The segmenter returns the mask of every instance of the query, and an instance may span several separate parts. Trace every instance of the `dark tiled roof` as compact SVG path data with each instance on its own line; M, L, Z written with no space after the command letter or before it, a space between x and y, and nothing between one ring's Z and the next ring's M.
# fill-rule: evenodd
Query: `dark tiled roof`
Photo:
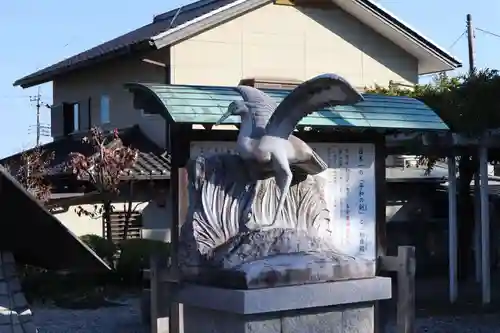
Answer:
M120 137L124 145L137 149L139 153L138 159L134 165L124 178L143 179L170 179L170 156L167 151L158 146L143 134L138 125L124 130L120 133Z
M126 129L119 130L119 135L124 145L137 149L139 153L138 159L134 165L123 177L123 179L136 179L140 180L149 179L170 179L170 156L166 151L147 138L137 125ZM83 154L88 155L93 153L89 145L82 143L81 137L70 136L54 141L41 147L47 152L54 152L54 159L51 164L48 171L49 175L55 176L69 173L67 169L68 157L71 152L79 152ZM21 153L19 153L0 160L0 165L7 165L14 169L20 162Z
M118 56L127 54L135 50L139 50L143 48L152 48L153 46L150 42L151 38L161 33L169 30L235 1L236 0L201 0L164 13L159 15L154 18L153 22L95 47L24 77L16 81L13 85L19 85L26 87L50 81L53 77L91 64Z

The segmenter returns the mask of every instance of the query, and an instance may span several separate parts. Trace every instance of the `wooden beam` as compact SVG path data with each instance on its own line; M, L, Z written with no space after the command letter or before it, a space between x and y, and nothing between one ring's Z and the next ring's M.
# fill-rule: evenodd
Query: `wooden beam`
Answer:
M400 263L398 257L390 256L380 256L379 258L379 262L378 262L380 269L380 271L395 272L399 271Z

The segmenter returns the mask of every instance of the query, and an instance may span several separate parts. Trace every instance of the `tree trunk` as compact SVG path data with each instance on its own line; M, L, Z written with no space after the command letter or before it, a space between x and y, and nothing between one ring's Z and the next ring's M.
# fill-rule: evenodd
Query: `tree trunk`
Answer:
M105 224L106 230L106 239L111 242L113 241L112 236L111 218L112 208L112 203L110 200L106 200L103 204L103 223Z
M126 240L128 237L128 232L131 218L132 214L132 209L133 201L132 203L133 197L133 184L134 183L130 182L128 188L128 200L125 205L125 215L124 228L124 232L121 239Z
M472 157L468 153L460 157L459 165L458 166L459 176L457 180L457 190L458 194L457 203L458 242L458 277L461 281L466 280L470 271L470 266L472 259L472 245L474 230L475 219L474 208L474 201L470 189L471 189L470 185L473 179L474 174L478 167L477 159Z

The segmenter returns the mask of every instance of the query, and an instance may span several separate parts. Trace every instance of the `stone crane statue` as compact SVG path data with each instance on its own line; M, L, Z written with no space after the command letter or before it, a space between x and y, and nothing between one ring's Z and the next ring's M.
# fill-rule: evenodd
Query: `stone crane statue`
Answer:
M243 159L252 159L263 164L270 163L275 175L276 184L281 191L277 208L271 226L275 223L284 205L293 177L290 164L295 165L309 174L316 174L326 169L327 165L307 144L300 139L292 135L295 128L302 118L315 111L328 106L355 104L364 98L343 78L334 74L323 74L315 77L297 86L278 106L267 94L255 88L247 86L237 86L239 91L243 97L243 101L236 101L229 104L227 112L218 120L217 125L221 123L231 115L239 115L242 120L237 142L237 151Z

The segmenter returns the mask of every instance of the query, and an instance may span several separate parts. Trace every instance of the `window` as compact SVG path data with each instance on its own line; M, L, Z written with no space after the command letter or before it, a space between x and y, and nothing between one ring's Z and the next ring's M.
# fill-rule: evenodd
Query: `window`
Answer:
M100 108L100 116L101 124L106 124L110 123L110 100L109 96L105 95L101 95Z
M76 132L80 130L80 107L79 103L63 103L63 119L64 135L67 135Z
M80 128L80 107L79 103L74 103L73 106L73 131L75 132L79 130Z

